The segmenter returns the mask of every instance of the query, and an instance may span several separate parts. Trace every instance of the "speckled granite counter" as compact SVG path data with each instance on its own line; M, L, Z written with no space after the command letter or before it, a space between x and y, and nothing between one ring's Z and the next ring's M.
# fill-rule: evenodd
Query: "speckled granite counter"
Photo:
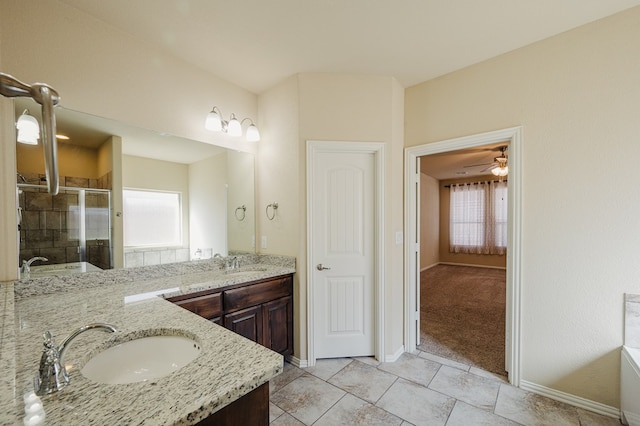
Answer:
M241 270L233 274L223 274L220 261L204 261L84 274L67 280L58 278L2 283L0 294L0 424L21 424L24 416L22 394L32 387L32 380L37 370L42 349L42 332L50 329L58 343L77 327L93 322L107 322L119 327L118 335L88 331L76 339L64 357L72 383L60 392L42 398L48 425L91 424L143 424L147 425L194 424L279 374L284 366L282 356L195 315L154 295L159 294L179 295L295 272L295 261L290 258L267 259L256 256L244 260ZM83 377L79 370L101 345L110 340L124 339L143 330L156 334L171 333L172 329L188 331L198 342L203 350L195 360L171 375L148 382L119 385L98 384Z

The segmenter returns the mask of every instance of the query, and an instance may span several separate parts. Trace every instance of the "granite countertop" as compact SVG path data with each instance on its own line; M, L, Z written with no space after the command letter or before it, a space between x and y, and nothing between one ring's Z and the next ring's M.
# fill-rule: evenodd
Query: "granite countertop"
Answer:
M65 361L72 383L58 393L42 397L47 424L194 424L268 381L282 371L283 359L281 355L178 307L156 295L173 296L291 273L295 272L295 263L279 262L265 263L265 259L254 259L234 274L225 274L216 262L195 262L170 268L164 267L91 273L65 280L18 282L5 282L0 289L0 424L21 424L24 416L22 395L32 388L32 379L37 371L42 350L42 334L46 329L52 332L57 344L75 329L92 322L105 322L115 325L119 331L113 334L89 331L76 338L66 353ZM171 375L141 383L111 385L95 383L81 375L80 370L97 349L110 341L125 340L134 336L184 333L193 337L201 347L201 352L196 359ZM175 274L177 267L182 273Z

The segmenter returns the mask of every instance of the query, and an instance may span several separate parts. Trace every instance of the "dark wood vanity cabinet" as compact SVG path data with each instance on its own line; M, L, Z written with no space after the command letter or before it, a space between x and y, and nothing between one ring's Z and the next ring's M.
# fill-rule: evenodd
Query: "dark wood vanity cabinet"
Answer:
M263 345L283 355L291 355L293 351L293 275L281 276L235 285L221 289L211 290L169 298L168 300L215 323L223 326L247 338Z
M229 329L253 341L263 344L263 327L262 310L261 306L256 306L244 309L232 313L225 314L224 321L224 326Z

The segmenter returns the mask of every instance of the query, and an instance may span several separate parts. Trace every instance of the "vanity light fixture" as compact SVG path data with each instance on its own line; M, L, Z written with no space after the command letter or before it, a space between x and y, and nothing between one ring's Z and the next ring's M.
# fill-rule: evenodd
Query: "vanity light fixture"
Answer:
M21 143L32 145L37 145L40 134L40 130L38 122L36 118L30 115L28 110L26 108L17 121L16 126L18 132L17 137L17 141Z
M250 123L245 134L245 139L252 142L259 141L260 137L258 129L250 118L245 118L239 121L233 112L228 121L223 119L220 109L216 106L214 106L211 111L206 117L205 126L206 129L212 131L221 131L235 137L242 136L242 126L247 119Z

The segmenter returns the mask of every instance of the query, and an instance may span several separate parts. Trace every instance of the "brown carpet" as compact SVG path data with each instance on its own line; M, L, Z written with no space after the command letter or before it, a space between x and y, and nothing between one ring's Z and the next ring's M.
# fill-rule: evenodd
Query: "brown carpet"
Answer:
M443 265L438 265L422 272L420 277L421 343L417 349L480 368L501 375L507 375L504 369L505 359L505 308L506 274L505 270L474 267Z

